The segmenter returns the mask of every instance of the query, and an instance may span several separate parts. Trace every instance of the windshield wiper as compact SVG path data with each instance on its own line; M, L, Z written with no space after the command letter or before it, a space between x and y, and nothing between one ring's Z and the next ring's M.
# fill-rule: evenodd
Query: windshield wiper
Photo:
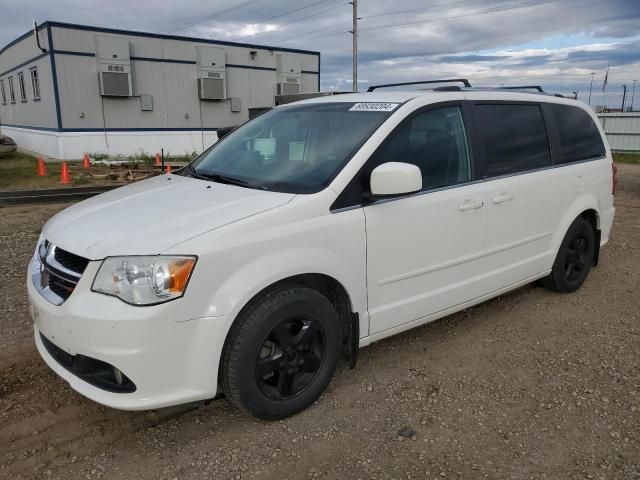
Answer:
M218 183L229 184L244 186L249 186L249 182L242 180L238 178L224 175L216 173L196 173L197 178L206 179L212 180Z
M249 182L240 179L235 177L229 176L224 175L216 173L201 173L196 171L194 167L190 163L186 167L191 177L203 180L210 180L218 183L238 185L241 186L248 186Z

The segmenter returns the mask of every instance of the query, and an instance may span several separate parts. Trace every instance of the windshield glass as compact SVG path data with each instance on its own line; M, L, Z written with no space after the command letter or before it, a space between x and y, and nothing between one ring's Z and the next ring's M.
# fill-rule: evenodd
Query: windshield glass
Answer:
M216 145L193 162L191 170L196 176L256 188L293 193L313 193L325 188L361 145L391 113L390 107L382 111L363 108L362 105L379 105L362 103L317 103L304 105L292 105L273 109L257 117L226 136Z

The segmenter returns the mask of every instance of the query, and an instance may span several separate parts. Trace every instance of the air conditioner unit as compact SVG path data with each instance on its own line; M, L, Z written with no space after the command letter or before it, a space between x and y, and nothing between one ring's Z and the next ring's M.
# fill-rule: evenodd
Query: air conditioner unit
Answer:
M287 54L277 54L277 95L292 95L301 93L302 85L301 69L302 65L301 59L295 55Z
M133 93L132 89L131 68L129 48L129 42L126 38L99 35L95 35L96 53L96 62L98 74L99 88L100 95L105 96L130 97Z
M225 50L219 47L203 46L196 46L198 76L197 74L198 97L202 100L222 100L226 99L226 57Z
M99 79L100 95L105 96L117 96L128 97L132 95L131 89L130 74L126 73L106 72L99 72Z
M301 88L300 81L300 77L286 77L277 83L277 95L291 95L300 94Z

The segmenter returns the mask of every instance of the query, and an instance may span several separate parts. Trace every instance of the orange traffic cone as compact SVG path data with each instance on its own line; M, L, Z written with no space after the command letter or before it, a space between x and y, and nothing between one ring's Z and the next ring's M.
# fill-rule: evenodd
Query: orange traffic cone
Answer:
M46 176L46 166L43 158L41 157L37 157L37 175L43 177L41 176Z
M83 157L83 163L82 165L83 169L89 169L90 167L90 161L89 157L87 153L85 153Z
M161 166L161 160L160 155L161 154L157 153L155 155L155 161L154 166Z
M171 166L167 164L166 166L165 164L165 173L169 174L173 172L172 171Z
M71 179L68 165L66 161L63 161L61 167L60 183L63 184L67 184L71 183Z

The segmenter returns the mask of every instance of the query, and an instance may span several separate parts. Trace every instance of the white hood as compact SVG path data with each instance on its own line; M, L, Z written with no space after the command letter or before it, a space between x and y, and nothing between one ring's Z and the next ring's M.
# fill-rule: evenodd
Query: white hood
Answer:
M96 196L67 208L48 221L43 229L44 237L62 249L93 260L116 255L149 255L158 254L197 235L288 203L295 194L270 192L211 182L174 175L162 175Z

